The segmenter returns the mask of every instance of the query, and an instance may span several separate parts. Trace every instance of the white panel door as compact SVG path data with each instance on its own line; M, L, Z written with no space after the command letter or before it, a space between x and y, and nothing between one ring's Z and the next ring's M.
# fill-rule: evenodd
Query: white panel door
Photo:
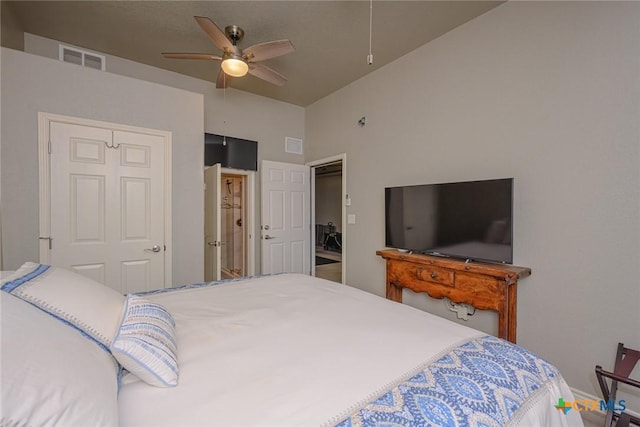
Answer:
M269 274L284 272L292 272L306 274L310 274L310 167L303 165L291 164L268 161L262 161L261 165L262 241L262 273Z
M50 264L65 267L92 278L123 293L130 293L164 287L165 239L164 235L165 177L165 142L162 136L58 122L51 122L50 135L51 239Z
M220 209L221 205L220 186L221 188L221 164L216 164L205 170L205 247L204 251L205 255L205 281L213 281L220 280L221 276L221 223L220 219L221 213Z

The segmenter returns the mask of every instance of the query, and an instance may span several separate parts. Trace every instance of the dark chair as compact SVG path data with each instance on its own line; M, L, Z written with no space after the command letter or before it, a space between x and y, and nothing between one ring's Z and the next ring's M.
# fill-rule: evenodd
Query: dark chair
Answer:
M327 225L321 224L316 224L316 246L322 246L326 251L327 247L327 242L331 234L335 234L336 228L331 221Z
M607 403L607 409L604 427L608 427L612 425L613 420L618 420L616 427L626 427L630 423L640 426L640 418L636 417L624 412L620 414L616 412L614 408L617 401L618 382L623 383L631 386L640 388L640 382L629 377L640 358L640 351L624 347L623 343L618 343L617 352L613 372L604 371L600 365L596 366L595 371L604 399ZM610 381L610 386L607 382Z
M628 427L630 424L631 418L630 414L626 412L622 412L620 415L616 424L616 427Z

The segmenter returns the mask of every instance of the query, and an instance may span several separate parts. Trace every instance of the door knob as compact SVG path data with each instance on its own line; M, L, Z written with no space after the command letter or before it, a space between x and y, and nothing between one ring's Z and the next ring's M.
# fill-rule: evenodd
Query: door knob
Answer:
M161 251L161 249L160 245L155 245L151 248L144 249L145 252L154 252L156 253Z
M265 234L264 239L274 239L275 237L267 235L266 236Z

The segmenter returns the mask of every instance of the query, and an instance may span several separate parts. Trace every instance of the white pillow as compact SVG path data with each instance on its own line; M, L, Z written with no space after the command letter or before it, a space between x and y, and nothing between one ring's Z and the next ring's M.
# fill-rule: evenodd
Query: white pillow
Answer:
M177 385L178 381L177 345L175 335L175 323L173 318L166 308L136 295L129 295L126 300L120 328L111 348L113 354L123 367L147 383L159 387L172 387Z
M117 331L124 301L124 296L104 285L86 277L64 269L42 264L27 262L14 273L0 282L0 288L5 291L36 306L50 314L63 320L89 336L107 351Z
M117 382L118 366L113 357L81 334L56 319L27 303L0 291L1 321L1 352L0 377L2 381L0 406L2 410L0 417L0 425L109 426L118 425Z

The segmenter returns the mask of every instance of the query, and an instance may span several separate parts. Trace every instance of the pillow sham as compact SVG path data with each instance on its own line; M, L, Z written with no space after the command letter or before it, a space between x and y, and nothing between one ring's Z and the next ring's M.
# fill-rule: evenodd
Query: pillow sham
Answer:
M127 296L120 326L111 348L112 353L124 368L150 385L161 387L172 387L177 385L178 381L177 345L175 335L175 321L167 309L159 304L153 303L139 296L130 295Z
M108 351L119 325L125 297L114 290L89 278L65 269L31 262L26 262L16 272L0 281L0 289L26 301L77 329Z
M2 337L0 375L2 379L0 425L38 426L43 425L76 426L116 426L118 422L117 392L118 388L118 366L114 358L78 333L39 309L7 293L0 292L0 331Z

